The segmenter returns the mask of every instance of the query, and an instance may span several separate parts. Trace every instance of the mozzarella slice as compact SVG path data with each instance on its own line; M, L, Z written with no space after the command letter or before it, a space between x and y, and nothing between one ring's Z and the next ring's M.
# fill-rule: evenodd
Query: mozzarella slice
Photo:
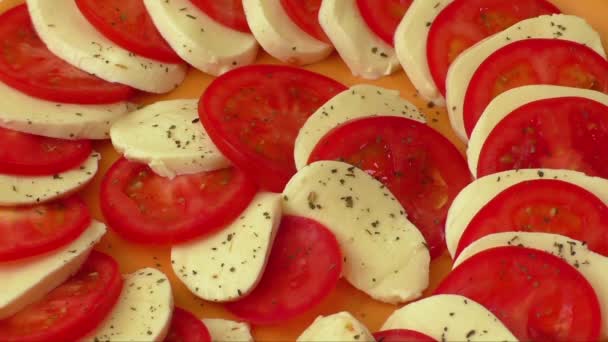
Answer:
M250 293L260 281L266 265L281 219L281 203L280 194L260 193L253 199L251 203L238 219L220 231L210 236L206 236L201 239L173 247L171 252L172 266L177 276L188 288L195 295L206 300L220 302L233 301L243 297Z
M392 47L371 31L362 17L355 0L323 0L321 6L319 14L319 21L323 29L354 76L359 76L366 79L375 79L392 74L400 67L395 51Z
M41 39L53 53L70 64L110 82L118 82L140 90L155 93L163 93L171 91L179 85L185 78L187 67L181 64L166 64L136 55L116 45L96 30L86 19L79 10L74 0L27 0L27 5L33 24Z
M216 76L220 75L236 67L253 63L256 57L258 49L258 44L252 35L231 29L215 21L198 8L190 0L174 0L170 1L144 0L144 4L155 25L161 34L179 56L191 65L204 72Z
M575 16L558 14L556 15L546 15L522 21L499 33L483 40L459 55L450 67L446 80L447 100L447 108L452 127L460 138L464 141L468 140L464 125L463 110L465 96L470 82L479 66L492 54L503 47L516 41L527 39L543 38L547 39L552 38L577 42L586 45L604 57L606 57L599 34L583 19Z
M172 101L161 101L143 108L117 121L111 128L112 143L116 150L128 159L148 164L153 171L163 177L173 178L179 175L196 173L224 168L231 165L211 140L199 120L197 100L174 100Z
M508 91L495 98L488 106L480 118L471 135L467 151L467 157L469 168L473 175L477 176L477 170L480 153L486 140L500 122L511 113L515 110L527 104L540 100L564 97L577 97L589 99L603 104L608 106L608 95L597 91L566 87L547 85L533 85L516 88Z
M435 295L407 305L395 311L382 326L381 330L402 329L408 329L422 333L439 341L517 341L516 337L499 321L497 317L479 303L459 295Z
M122 102L104 105L85 105L57 103L35 98L18 91L0 81L0 91L3 97L0 103L0 126L17 131L48 137L63 139L108 139L110 128L115 120L130 111L133 106L128 103Z
M101 158L98 153L93 152L80 166L68 171L54 175L46 176L23 176L0 174L0 206L5 206L28 205L47 202L57 198L64 197L76 192L90 182L94 177L98 169L98 162Z
M446 223L446 242L449 253L454 257L460 238L475 215L491 200L503 191L512 186L526 181L538 179L555 179L571 183L581 187L592 193L604 202L608 204L608 180L597 177L591 177L579 172L566 170L532 169L524 169L507 171L479 178L464 188L454 200L448 212Z
M425 117L414 105L400 97L398 91L383 88L370 85L356 85L335 96L309 117L299 132L295 142L294 156L297 169L302 169L308 162L310 155L319 141L330 131L334 128L350 120L378 115L403 117L425 123Z
M42 299L49 292L63 283L70 277L77 272L88 257L95 244L102 238L106 231L105 225L99 222L93 221L89 227L76 239L70 243L60 248L45 254L11 262L0 262L0 269L0 308L0 319L4 319L16 313L27 306Z
M344 341L342 342L352 341L365 342L376 341L368 329L348 312L341 312L327 316L318 316L315 320L297 339L298 342L309 342Z
M243 323L221 319L202 319L210 334L212 342L252 342L254 341L250 331L250 327L247 323Z
M608 272L608 258L602 255L593 252L588 249L587 245L580 241L574 240L562 235L530 232L505 232L486 236L474 242L466 248L462 252L454 263L455 268L469 258L485 250L497 247L508 246L521 246L541 250L557 256L561 258L577 269L587 280L596 292L601 308L603 317L608 317ZM608 337L608 320L603 319L601 332L603 341Z
M433 1L423 0L414 0L396 30L394 38L396 54L401 65L412 83L423 98L436 104L441 106L445 105L445 100L439 90L433 79L428 62L427 51L428 37L432 24L444 8L455 0L437 0Z
M243 6L249 26L253 34L261 46L272 56L286 63L297 65L303 65L315 63L326 58L333 50L332 46L316 39L304 31L295 23L290 18L284 9L280 0L243 0Z
M405 302L419 297L428 284L430 256L423 237L416 227L407 220L404 209L385 186L363 171L345 163L330 161L314 162L301 169L289 182L284 190L283 209L285 214L307 217L321 223L334 233L340 245L344 258L343 272L346 279L354 286L377 300L390 303Z
M124 277L124 286L117 303L108 316L94 331L92 335L82 340L89 341L131 341L135 342L154 341L163 341L167 334L170 326L174 304L170 282L165 274L153 268L144 268Z

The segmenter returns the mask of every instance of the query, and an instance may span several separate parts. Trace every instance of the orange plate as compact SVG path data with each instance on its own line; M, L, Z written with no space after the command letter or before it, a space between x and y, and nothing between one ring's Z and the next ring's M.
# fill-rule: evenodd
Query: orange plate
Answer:
M377 331L385 320L397 307L375 301L342 280L335 291L321 304L315 309L296 319L277 326L264 327L260 326L253 326L254 338L258 341L280 341L293 340L319 315L325 315L345 310L350 312L367 325L371 331ZM174 291L176 305L191 311L201 318L219 318L236 319L219 304L205 302L192 295L179 281L170 267L170 249L140 246L128 243L109 231L96 249L113 255L120 262L122 273L129 273L143 267L157 267L167 274L171 280ZM432 106L419 97L403 71L376 81L368 81L353 76L335 52L330 58L305 68L321 73L349 85L367 83L399 90L402 96L416 105L424 111L431 126L442 132L464 152L464 147L451 130L445 109ZM608 22L606 18L608 11L608 0L550 0L565 13L584 17L601 35L606 49L608 49ZM191 69L185 82L177 89L170 94L161 96L142 96L136 100L141 104L147 104L162 100L199 97L213 78L198 71ZM82 192L96 219L103 220L99 207L98 194L100 182L103 175L118 156L109 142L100 142L93 145L103 156L99 173L92 183ZM431 285L425 293L429 294L451 268L451 260L447 254L432 263L431 274ZM0 12L22 2L22 0L0 0ZM280 64L280 62L261 52L256 62L261 63Z

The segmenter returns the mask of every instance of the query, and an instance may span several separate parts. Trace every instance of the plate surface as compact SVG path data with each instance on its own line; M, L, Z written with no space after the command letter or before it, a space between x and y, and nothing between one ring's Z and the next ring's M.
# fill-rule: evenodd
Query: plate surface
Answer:
M368 326L371 331L377 331L386 318L398 307L377 302L352 287L342 280L335 291L320 305L297 319L276 326L264 327L252 327L255 341L292 341L319 315L325 315L345 310L350 312ZM167 274L173 286L176 305L191 311L201 318L219 318L236 319L218 304L205 302L195 297L179 282L170 265L170 249L134 245L123 240L110 230L96 248L112 255L120 262L122 273L130 273L142 267L156 267ZM402 96L423 110L427 117L430 125L444 134L464 152L464 146L450 129L445 108L435 106L426 102L417 95L415 90L403 71L399 71L391 76L375 81L363 80L352 76L348 69L335 53L331 57L321 62L304 68L324 74L348 85L366 83L393 89L400 90ZM605 17L608 12L608 0L548 0L556 5L566 14L578 15L584 18L601 34L605 49L608 50L608 22ZM190 69L187 79L180 87L168 95L158 96L144 96L137 99L139 104L149 104L160 100L198 98L214 77ZM96 219L103 220L99 207L98 195L101 178L118 156L109 142L98 142L93 145L103 156L98 175L82 194ZM451 267L451 261L447 253L432 263L431 272L431 285L426 293L430 293L449 271ZM0 13L18 4L23 0L0 0ZM256 63L282 64L261 51Z

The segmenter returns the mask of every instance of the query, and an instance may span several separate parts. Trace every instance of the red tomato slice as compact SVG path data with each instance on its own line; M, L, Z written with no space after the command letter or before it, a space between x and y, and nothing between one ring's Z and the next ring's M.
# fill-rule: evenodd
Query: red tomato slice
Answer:
M43 137L19 132L0 127L0 173L6 174L25 175L51 175L66 171L78 166L84 162L91 153L92 149L91 143L87 140L75 141Z
M90 213L85 203L77 197L63 199L47 204L42 204L30 207L10 208L0 208L0 237L0 262L24 258L48 252L65 245L77 238L89 225L91 221Z
M181 59L164 39L158 31L147 11L142 0L76 0L77 6L90 23L106 37L114 43L136 54L152 59L167 63L182 63Z
M21 342L72 341L79 340L98 326L108 315L120 296L123 282L118 265L111 257L101 253L93 251L78 273L48 294L44 298L5 320L0 320L0 340L4 342Z
M318 15L322 0L281 0L281 4L293 22L305 32L317 39L328 44L332 44L322 28L318 20Z
M492 99L504 92L514 88L526 85L539 84L557 85L594 90L608 93L608 61L589 47L575 42L557 39L529 39L512 43L496 51L483 62L476 71L467 89L464 104L464 122L467 135L470 137L472 131L483 112Z
M26 5L20 5L0 15L0 42L2 46L2 53L0 53L0 80L10 86L31 96L52 101L67 103L98 104L117 102L128 99L135 93L133 89L127 86L108 82L83 71L63 61L50 52L38 36L32 25Z
M267 65L256 65L238 68L215 79L202 96L199 107L200 119L212 140L225 155L236 165L244 170L264 188L276 192L281 192L289 179L296 171L293 154L295 139L300 129L309 116L336 94L347 89L343 85L322 75L294 67Z
M608 106L586 98L568 97L541 100L526 104L512 112L496 126L485 141L480 153L477 169L479 177L506 170L529 168L568 169L584 172L592 176L608 178L608 155L598 152L598 146L608 145Z
M397 117L372 117L352 121L336 128L327 134L317 145L311 154L309 162L324 160L341 160L357 166L376 178L388 187L405 209L410 220L422 233L427 243L432 257L439 257L445 249L445 223L447 211L456 195L472 180L466 162L458 150L443 136L426 125L409 119Z
M377 342L436 342L436 340L424 334L415 331L402 329L395 329L393 330L389 330L377 332L373 334L373 335Z
M167 342L212 342L211 337L207 328L203 322L191 313L180 308L176 307L173 313L172 320L168 335L164 341Z
M125 238L133 242L157 244L172 244L189 240L222 228L240 214L250 203L257 190L255 186L241 170L231 168L210 172L179 176L171 180L154 174L146 165L120 158L110 169L103 180L100 191L102 211L110 226Z
M509 188L500 193L483 207L471 221L460 239L456 255L473 242L489 234L514 231L555 233L586 242L590 249L608 257L608 207L598 197L584 189L570 183L551 179L540 179L519 183Z
M246 18L242 3L242 0L189 0L197 7L214 20L228 27L241 32L247 33L251 33Z
M468 259L452 271L437 288L435 294L458 294L476 301L495 314L520 341L598 341L601 324L601 314L598 300L594 290L584 277L574 268L561 259L545 252L526 248L512 246L495 248L484 251Z
M237 302L227 304L226 308L237 316L254 324L273 324L289 320L319 304L336 286L341 274L342 266L342 256L337 240L329 230L315 221L303 217L283 216L270 256L268 264L260 282L250 295Z
M434 21L430 29L427 42L427 56L430 70L436 85L442 94L446 96L446 80L449 67L456 58L464 51L478 42L515 24L520 21L542 15L560 13L559 9L545 0L456 0L443 9Z
M394 35L398 25L411 5L414 0L357 0L357 4L360 12L366 23L373 32L389 45L394 46Z

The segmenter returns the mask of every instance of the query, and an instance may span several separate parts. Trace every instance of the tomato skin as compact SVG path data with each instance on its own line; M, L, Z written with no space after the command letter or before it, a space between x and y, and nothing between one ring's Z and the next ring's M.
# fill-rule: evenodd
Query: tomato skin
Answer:
M26 5L19 5L0 15L0 41L3 45L3 52L0 56L0 81L24 93L37 98L64 103L91 104L101 104L112 103L126 100L132 97L135 93L134 89L124 85L108 82L87 73L65 62L54 55L39 38L30 19Z
M328 44L332 44L320 25L318 19L318 15L322 0L281 0L281 5L293 22L304 31L318 40Z
M0 321L0 340L4 342L36 342L59 341L74 341L84 337L98 326L111 311L118 300L124 283L118 265L114 259L102 253L93 250L77 274L45 296L42 300L30 305L18 313L6 319Z
M386 116L378 116L350 121L335 128L322 138L311 153L309 163L322 160L340 160L357 166L387 186L403 206L409 219L422 233L428 246L432 258L440 257L445 250L445 223L448 209L456 196L472 179L465 160L455 146L439 133L422 123L402 117Z
M76 0L77 5L81 12L90 23L106 37L118 45L136 54L162 62L175 64L183 62L182 60L160 34L156 28L144 5L143 0Z
M296 171L293 153L295 140L300 129L306 120L311 115L328 100L338 93L347 90L345 86L322 75L294 67L271 65L252 65L234 69L215 79L203 94L199 103L199 114L201 122L214 143L231 162L252 177L261 188L278 193L282 192L286 184Z
M74 141L44 137L20 132L0 127L0 173L6 174L23 175L51 175L60 173L71 169L80 165L88 158L92 151L92 146L90 141L86 140Z
M488 57L478 68L474 74L468 86L464 101L463 116L466 133L469 137L482 114L492 99L511 89L525 85L542 84L557 85L598 91L608 94L608 62L599 54L587 46L571 41L556 39L527 39L512 43L498 50Z
M212 342L211 337L207 328L203 322L191 313L178 307L175 307L169 332L164 342Z
M363 18L372 31L377 35L385 42L391 46L394 46L394 35L397 28L403 17L411 5L414 0L357 0L357 5Z
M373 335L377 342L436 342L436 340L426 335L413 330L397 329L387 330L374 333Z
M102 211L110 226L124 238L137 243L165 245L187 241L220 229L237 217L249 204L257 192L257 188L242 171L232 168L190 175L179 176L171 180L155 175L146 165L129 161L123 158L118 160L110 169L103 179L100 191L100 203Z
M533 168L565 169L583 172L591 176L608 177L608 157L602 153L597 153L597 147L608 143L608 106L590 99L577 97L563 97L535 101L519 107L499 122L486 139L480 151L477 169L478 177L512 169Z
M46 253L63 246L74 240L87 229L91 222L91 217L87 206L79 197L72 197L67 199L61 199L52 203L36 205L31 207L9 208L0 208L0 217L4 217L0 223L0 235L4 238L0 239L0 262L12 261Z
M601 327L601 311L597 295L586 279L573 267L561 259L546 252L522 247L509 246L489 249L481 252L466 260L452 271L440 284L433 294L457 294L471 299L482 305L495 314L518 339L524 341L598 341Z
M507 28L516 23L526 19L548 14L560 14L560 10L546 0L455 0L443 9L431 25L427 42L427 54L430 70L436 85L440 91L442 95L446 96L446 80L449 67L459 54L481 40Z
M268 264L260 282L254 290L244 298L236 302L228 303L225 308L240 318L257 325L266 325L275 324L289 320L311 309L320 303L336 286L342 272L342 256L339 245L334 235L326 228L318 222L303 217L289 216L283 216L269 259Z
M500 193L480 210L471 221L460 239L455 256L459 255L462 250L475 241L489 234L512 231L537 232L553 233L566 236L579 241L585 241L591 250L597 253L608 256L608 207L598 198L593 194L578 186L564 181L549 179L538 179L517 184Z
M241 0L189 0L197 7L214 20L232 29L245 33L251 33L245 15Z

